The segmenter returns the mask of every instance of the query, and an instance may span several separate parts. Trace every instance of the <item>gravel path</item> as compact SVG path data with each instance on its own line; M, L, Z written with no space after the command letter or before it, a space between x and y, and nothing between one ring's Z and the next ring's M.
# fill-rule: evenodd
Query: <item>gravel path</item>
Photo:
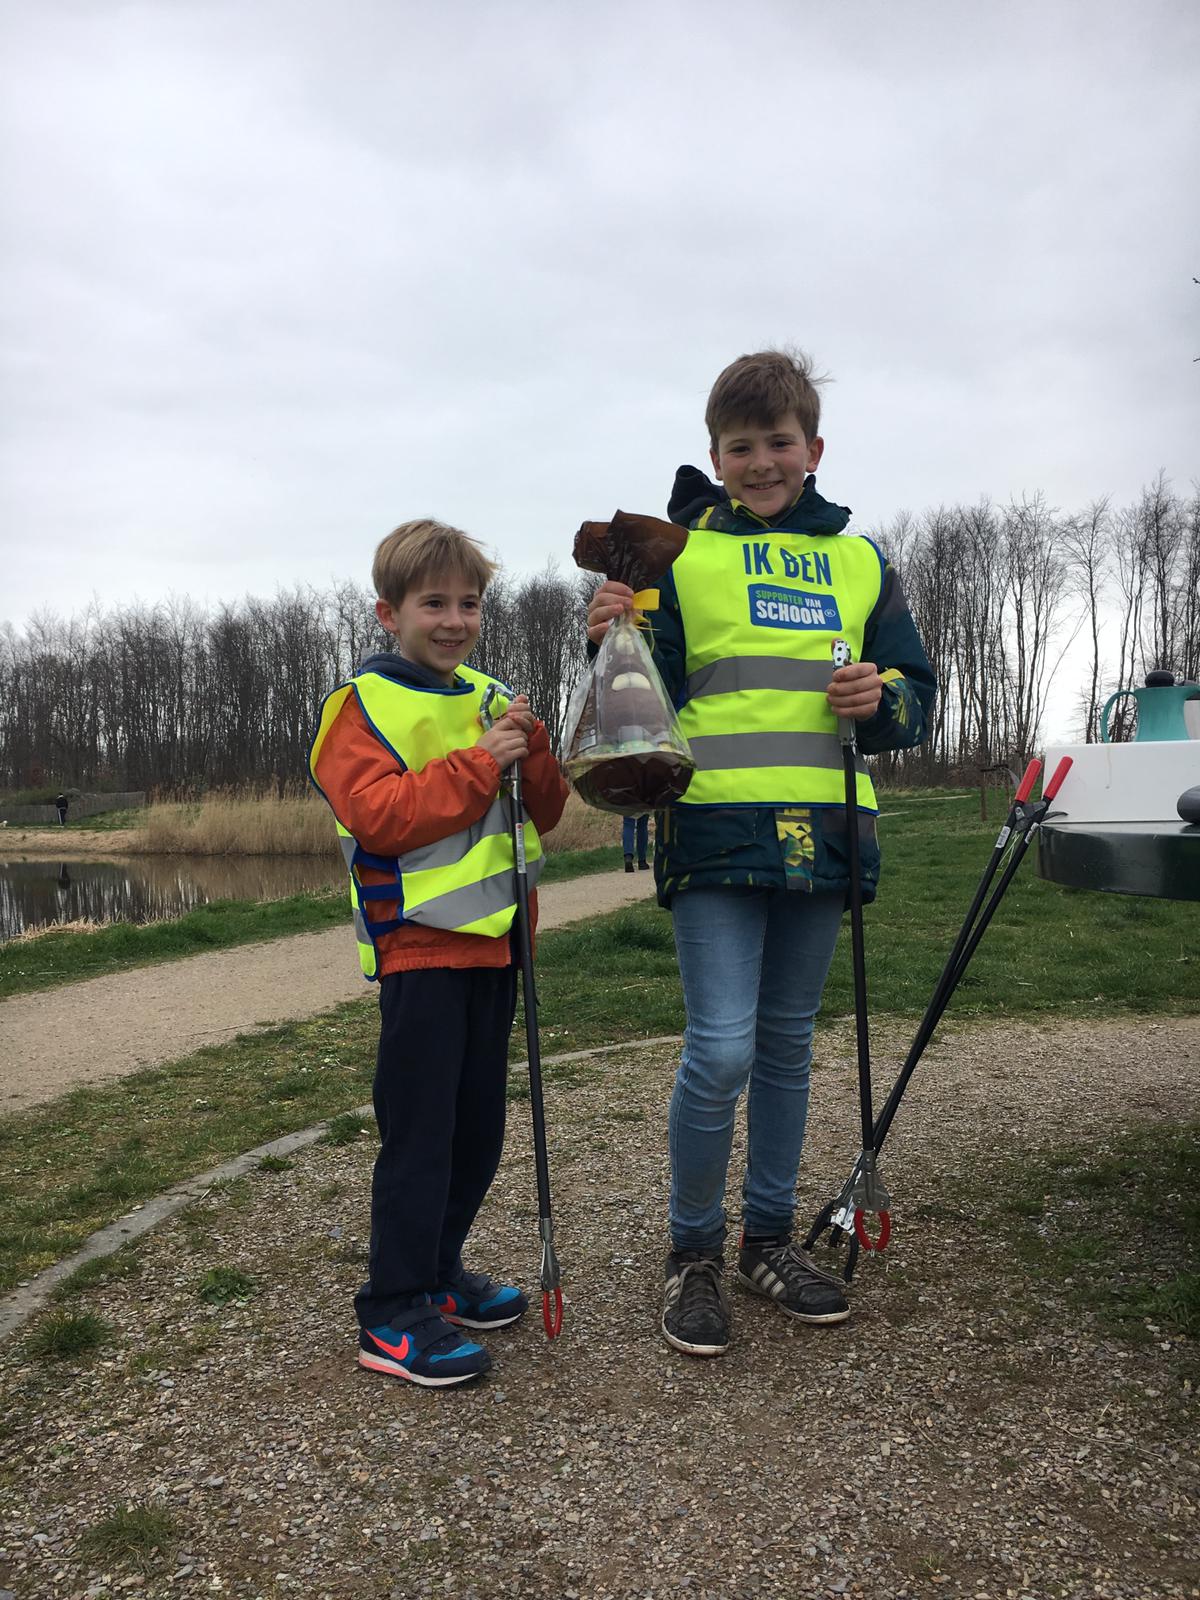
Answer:
M563 1337L548 1345L535 1315L489 1340L497 1367L480 1385L432 1395L356 1369L350 1297L362 1271L373 1141L299 1151L286 1171L260 1171L210 1195L139 1245L129 1270L77 1302L112 1326L112 1341L90 1360L46 1363L16 1339L1 1351L0 1585L24 1600L143 1595L322 1600L420 1596L528 1600L776 1600L847 1595L870 1600L1180 1600L1200 1594L1200 1474L1195 1437L1196 1344L1147 1327L1142 1340L1120 1339L1070 1302L1072 1283L1027 1279L1007 1240L978 1215L1040 1148L1115 1140L1127 1125L1172 1126L1200 1100L1200 1018L977 1026L935 1040L889 1142L885 1173L896 1195L896 1232L886 1257L861 1266L850 1323L810 1330L733 1289L736 1344L721 1361L699 1362L670 1351L657 1336L666 1179L665 1122L675 1051L659 1047L588 1060L547 1087L558 1240L568 1297ZM842 1179L855 1150L853 1029L823 1033L802 1191L805 1218ZM537 1239L527 1106L515 1102L504 1163L473 1239L477 1263L535 1280ZM87 1535L114 1506L161 1507L176 1531L140 1572L110 1555L88 1553ZM257 1288L245 1302L210 1307L196 1293L201 1275L219 1265L249 1274ZM878 1062L898 1060L906 1040L881 1020L873 1035ZM1068 1191L1050 1210L1082 1203Z
M229 1039L251 1030L313 1015L365 992L348 918L346 926L164 963L0 1001L0 1036L4 1041L3 1069L0 1073L0 1115L47 1101L82 1083L103 1082ZM652 874L609 872L548 884L539 891L539 927L545 932L653 893Z

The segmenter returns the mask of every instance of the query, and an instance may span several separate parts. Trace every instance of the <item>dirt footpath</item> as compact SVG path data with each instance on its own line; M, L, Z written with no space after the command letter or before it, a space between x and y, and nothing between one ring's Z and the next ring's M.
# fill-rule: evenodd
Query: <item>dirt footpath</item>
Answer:
M0 1037L4 1042L0 1084L0 1115L47 1101L81 1084L107 1081L224 1041L244 1032L310 1016L365 993L348 918L344 927L192 957L0 1001ZM653 894L652 874L614 871L547 885L539 891L539 926L544 932Z
M357 1369L351 1295L363 1276L374 1139L310 1148L219 1189L165 1225L70 1308L100 1318L109 1340L93 1357L46 1362L19 1339L0 1347L0 1592L42 1600L416 1600L1190 1600L1200 1588L1200 1475L1195 1432L1196 1341L1137 1320L1124 1338L1079 1303L1074 1279L1030 1276L991 1207L1047 1147L1119 1148L1126 1126L1174 1127L1200 1095L1200 1019L1130 1019L978 1025L936 1039L889 1141L885 1173L896 1197L895 1235L885 1257L860 1264L851 1321L828 1329L803 1327L731 1284L735 1341L725 1358L702 1362L670 1351L659 1336L667 1174L666 1120L676 1047L613 1052L547 1084L556 1229L567 1300L562 1338L548 1344L537 1313L486 1339L496 1366L480 1384L445 1392L420 1391ZM513 1103L503 1167L473 1233L471 1261L535 1285L538 1247L528 1105ZM840 1183L855 1152L853 1021L823 1033L801 1187L804 1218ZM93 1531L126 1505L158 1513L160 1542L125 1559ZM1158 1281L1182 1268L1147 1236L1138 1240L1137 1277ZM242 1274L240 1296L213 1306L198 1291L214 1268ZM873 1040L881 1063L899 1061L908 1032L881 1018ZM1065 1182L1041 1225L1051 1228L1090 1198ZM731 1194L734 1216L744 1147L739 1137Z

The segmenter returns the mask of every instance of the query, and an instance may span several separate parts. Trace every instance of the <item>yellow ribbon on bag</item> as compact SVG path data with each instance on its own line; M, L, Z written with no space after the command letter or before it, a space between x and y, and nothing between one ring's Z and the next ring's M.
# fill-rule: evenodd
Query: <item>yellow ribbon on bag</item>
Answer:
M659 609L660 597L660 591L655 588L647 588L634 593L633 597L634 617L635 625L642 629L649 628L649 623L643 613Z

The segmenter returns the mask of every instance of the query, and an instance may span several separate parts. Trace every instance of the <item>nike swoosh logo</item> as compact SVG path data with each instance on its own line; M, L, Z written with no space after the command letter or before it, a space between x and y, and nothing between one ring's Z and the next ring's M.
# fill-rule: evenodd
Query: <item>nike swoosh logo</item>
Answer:
M372 1333L371 1337L381 1350L397 1359L403 1359L409 1354L411 1347L411 1340L407 1334L403 1335L398 1345L391 1345L380 1339Z

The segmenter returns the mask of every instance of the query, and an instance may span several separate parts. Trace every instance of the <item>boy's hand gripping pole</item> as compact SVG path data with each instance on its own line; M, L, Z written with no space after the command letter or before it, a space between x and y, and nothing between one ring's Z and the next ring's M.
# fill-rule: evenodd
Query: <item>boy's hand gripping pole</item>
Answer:
M889 1242L891 1198L878 1173L873 1136L874 1122L870 1057L857 794L857 751L854 719L838 717L838 733L842 747L845 788L845 815L850 886L850 901L862 1147L854 1172L840 1199L834 1226L853 1233L862 1249L882 1252ZM835 670L851 664L854 656L846 640L836 639L831 646ZM879 1217L879 1233L872 1239L864 1220L869 1214Z
M520 762L514 762L504 777L502 786L508 788L511 808L516 897L516 919L519 944L526 1029L541 1247L540 1278L543 1294L543 1323L548 1338L553 1339L562 1331L563 1308L560 1268L554 1245L543 1098L524 830L524 816ZM484 692L479 715L485 730L494 724L491 707L498 691L494 683Z

